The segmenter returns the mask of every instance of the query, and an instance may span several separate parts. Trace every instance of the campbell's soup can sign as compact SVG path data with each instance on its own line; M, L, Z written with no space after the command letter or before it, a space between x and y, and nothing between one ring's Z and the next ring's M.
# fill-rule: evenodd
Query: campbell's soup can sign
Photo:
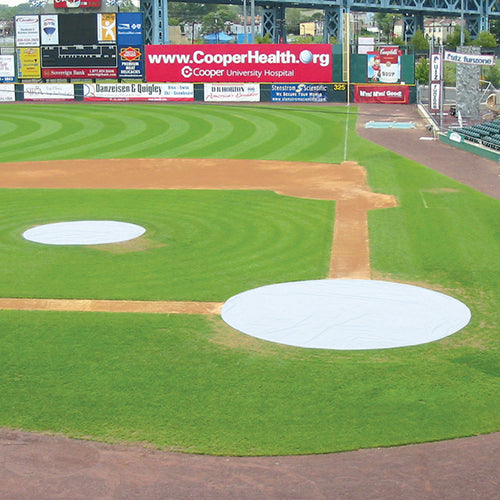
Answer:
M386 47L381 47L378 51L368 53L367 57L368 65L367 71L368 81L386 83L399 83L401 76L401 52L397 46L388 46Z
M379 49L380 59L380 82L385 83L397 83L400 79L400 60L401 52L398 47L382 47Z

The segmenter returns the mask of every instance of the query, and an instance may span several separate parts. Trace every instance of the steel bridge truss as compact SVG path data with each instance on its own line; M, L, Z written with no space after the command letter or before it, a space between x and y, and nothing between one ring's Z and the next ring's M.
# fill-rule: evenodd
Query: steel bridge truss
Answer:
M315 9L324 10L324 42L328 42L332 36L340 41L342 33L342 15L346 12L378 12L403 14L403 38L406 40L412 37L418 29L423 30L425 17L456 17L463 18L467 29L474 39L481 32L489 29L489 19L500 19L500 0L298 0L285 2L281 0L255 0L255 4L263 8L263 35L269 35L273 44L286 41L285 8ZM143 27L146 44L170 44L168 29L168 0L141 0L141 11L143 15ZM241 5L244 0L209 0L205 3ZM190 4L193 0L179 0Z

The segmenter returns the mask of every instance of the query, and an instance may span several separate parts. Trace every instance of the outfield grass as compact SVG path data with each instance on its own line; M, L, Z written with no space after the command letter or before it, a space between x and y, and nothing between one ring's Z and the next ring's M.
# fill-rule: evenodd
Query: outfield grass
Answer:
M348 115L343 107L289 107L273 106L1 104L0 109L0 154L3 161L74 158L133 157L218 157L340 162L346 157L366 165L373 190L397 195L400 207L369 212L372 265L375 277L424 284L462 299L472 310L472 322L463 330L445 339L421 346L371 351L336 351L303 349L267 343L235 332L218 319L193 315L169 315L0 311L0 425L110 441L147 442L163 448L192 452L247 455L319 453L451 438L495 431L500 427L498 334L500 330L500 202L357 137L354 132L355 114ZM155 298L185 300L224 300L234 292L272 282L326 277L335 203L282 197L270 192L36 190L0 190L0 264L0 296ZM91 248L56 248L22 241L21 233L31 225L83 217L114 218L146 226L152 247L128 253L113 253ZM349 136L345 150L346 119Z

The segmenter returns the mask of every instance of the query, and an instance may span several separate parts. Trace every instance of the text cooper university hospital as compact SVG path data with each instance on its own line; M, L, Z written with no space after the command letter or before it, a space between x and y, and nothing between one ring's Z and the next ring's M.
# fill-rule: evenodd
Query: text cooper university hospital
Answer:
M188 54L148 54L149 64L216 64L225 67L229 65L240 64L297 64L301 62L293 52L276 50L278 51L269 54L263 53L257 50L250 50L245 53L224 53L208 54L201 50L197 50L192 55ZM316 63L323 67L329 66L330 58L329 54L324 53L320 54L312 54L312 63Z

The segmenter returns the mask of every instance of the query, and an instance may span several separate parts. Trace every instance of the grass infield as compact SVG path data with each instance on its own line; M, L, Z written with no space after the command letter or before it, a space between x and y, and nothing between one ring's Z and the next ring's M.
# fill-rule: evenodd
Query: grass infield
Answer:
M366 166L373 190L396 195L401 206L369 213L371 258L374 278L422 284L462 299L472 310L472 321L464 330L437 342L409 348L347 352L303 349L267 343L235 332L217 318L192 315L169 315L0 311L0 426L109 441L146 442L161 448L200 453L247 455L318 453L437 440L497 431L500 423L498 333L500 329L500 202L359 138L355 133L355 112L341 107L313 107L122 104L1 104L0 109L0 157L5 161L87 158L192 157L271 159L339 163L346 157ZM235 293L268 283L326 277L335 203L297 199L266 192L246 191L31 190L1 189L0 194L0 297L104 298L223 301ZM107 218L145 225L152 246L137 252L115 253L84 247L51 247L25 242L20 234L31 225L81 218Z

